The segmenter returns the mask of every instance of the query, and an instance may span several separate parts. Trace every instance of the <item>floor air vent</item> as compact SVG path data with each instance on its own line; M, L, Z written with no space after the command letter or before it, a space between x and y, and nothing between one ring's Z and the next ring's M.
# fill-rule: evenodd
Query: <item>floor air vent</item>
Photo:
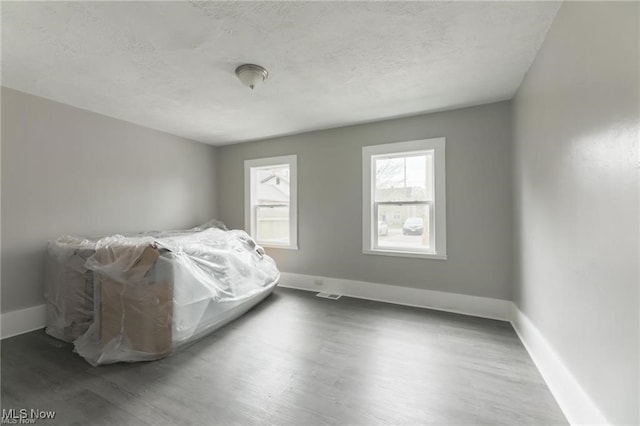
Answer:
M319 297L335 300L339 299L342 296L339 294L333 294L321 292L319 293L317 293L316 296Z

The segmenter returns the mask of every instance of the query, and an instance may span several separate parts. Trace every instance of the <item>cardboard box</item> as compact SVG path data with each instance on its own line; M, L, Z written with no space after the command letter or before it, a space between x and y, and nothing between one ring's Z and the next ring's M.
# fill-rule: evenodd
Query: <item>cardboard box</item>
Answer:
M166 281L151 281L148 276L159 256L158 249L148 245L125 273L120 281L99 273L100 295L100 340L104 345L115 339L121 339L129 349L155 355L163 355L172 351L173 285ZM131 246L111 247L108 252L97 252L97 257L106 262L111 258L131 255L125 250L132 250Z
M50 333L63 340L71 342L86 332L93 321L94 315L93 286L93 273L85 268L85 259L76 252L62 263L49 256L47 262L46 287L47 307L47 325Z
M163 355L172 351L172 316L173 308L172 285L166 282L158 282L137 286L120 283L108 278L101 278L101 302L100 319L101 341L104 345L114 339L120 339L128 343L128 347L133 350L156 355Z

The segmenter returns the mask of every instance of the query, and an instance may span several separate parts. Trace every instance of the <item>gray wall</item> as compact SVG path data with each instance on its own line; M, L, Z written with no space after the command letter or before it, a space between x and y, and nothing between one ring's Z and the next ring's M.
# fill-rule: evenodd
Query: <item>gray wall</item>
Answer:
M47 240L62 234L92 234L190 227L215 217L215 148L2 87L2 173L1 178L2 208L2 313L43 303L44 252Z
M514 299L520 309L541 331L577 379L612 423L639 424L639 389L639 247L638 121L639 117L639 4L564 2L514 102L515 166L515 194L519 271Z
M247 159L293 154L298 156L299 251L268 249L282 271L383 283L504 299L511 299L512 229L510 103L502 102L483 106L309 133L223 147L218 150L218 202L220 218L230 227L243 228L243 162ZM362 254L362 146L435 137L446 136L447 198L447 230L448 260L431 260Z

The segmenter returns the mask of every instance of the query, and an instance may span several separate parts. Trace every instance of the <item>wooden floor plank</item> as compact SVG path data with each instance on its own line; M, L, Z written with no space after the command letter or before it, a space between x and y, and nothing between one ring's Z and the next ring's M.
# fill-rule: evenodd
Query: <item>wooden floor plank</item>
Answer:
M190 425L230 424L319 425L527 424L536 425L567 424L566 420L511 326L505 322L342 297L336 301L318 298L312 293L278 288L275 293L245 316L168 358L152 362L92 367L72 352L72 346L54 339L38 331L4 340L1 347L1 386L2 408L56 410L56 420L47 424Z

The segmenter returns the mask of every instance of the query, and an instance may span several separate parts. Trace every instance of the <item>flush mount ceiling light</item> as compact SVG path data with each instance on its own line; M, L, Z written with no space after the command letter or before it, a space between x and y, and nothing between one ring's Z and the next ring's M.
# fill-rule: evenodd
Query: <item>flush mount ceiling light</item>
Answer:
M268 74L267 70L263 67L258 65L252 64L243 64L236 68L235 72L240 81L246 86L253 90L256 85L262 82L268 78Z

